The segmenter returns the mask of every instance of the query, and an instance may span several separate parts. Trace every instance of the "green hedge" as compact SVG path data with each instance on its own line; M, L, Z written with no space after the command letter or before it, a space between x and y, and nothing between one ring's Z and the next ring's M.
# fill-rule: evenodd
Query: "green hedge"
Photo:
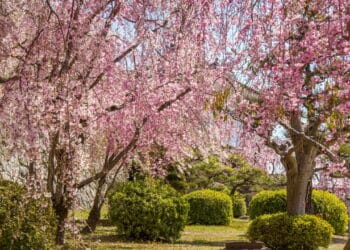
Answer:
M254 241L258 240L264 242L266 246L274 250L280 250L284 249L295 250L315 250L319 247L323 247L327 248L331 241L333 232L332 226L327 222L313 215L290 216L285 213L273 214L260 216L253 220L248 229L248 236L250 240Z
M319 216L331 224L334 229L336 234L343 234L346 230L348 223L348 217L347 208L344 202L335 195L326 191L318 190L314 190L312 200L313 201L314 213L315 215Z
M36 199L28 197L24 187L16 183L5 180L0 180L0 249L50 249L54 244L54 238L57 224L55 215L48 200L43 198Z
M233 209L233 216L236 218L246 215L247 211L247 208L244 196L242 194L238 193L237 193L232 197Z
M122 185L110 196L109 207L109 216L113 224L117 226L118 233L132 239L173 241L179 238L181 231L185 228L189 206L186 200L178 195L176 191L168 186L152 180L145 180L147 181L127 182Z
M205 189L192 192L186 195L185 196L190 205L188 224L218 225L229 225L231 221L233 214L232 200L230 196L225 193L217 191Z
M318 190L313 190L312 195L312 199L314 211L314 214L322 218L331 224L334 229L336 234L342 234L345 232L348 221L348 215L346 206L342 200L341 200L335 195L326 191ZM249 214L251 219L264 214L271 214L279 212L285 212L287 208L286 190L277 190L275 191L271 190L269 191L262 191L255 195L252 200L249 207Z
M287 202L286 191L284 190L266 190L258 193L254 196L253 197L249 205L249 213L250 219L254 219L260 215L277 213L280 212L286 212L287 208Z

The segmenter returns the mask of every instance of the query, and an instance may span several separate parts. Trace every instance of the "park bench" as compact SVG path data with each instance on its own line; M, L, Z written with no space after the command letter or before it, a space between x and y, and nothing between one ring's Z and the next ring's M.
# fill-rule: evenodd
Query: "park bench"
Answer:
M265 245L261 242L257 242L239 241L231 241L225 243L225 250L256 250L265 249L264 246Z

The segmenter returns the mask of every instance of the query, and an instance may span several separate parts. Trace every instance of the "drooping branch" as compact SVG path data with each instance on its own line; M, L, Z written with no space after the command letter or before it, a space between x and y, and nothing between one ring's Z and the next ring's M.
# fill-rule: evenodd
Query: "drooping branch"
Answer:
M135 148L140 136L141 131L144 126L148 121L150 116L144 117L140 125L136 127L132 138L129 142L125 148L118 153L113 153L109 156L109 151L107 151L102 171L99 172L93 176L86 179L77 184L77 188L80 189L89 184L107 175L108 172L113 169L116 164L131 151ZM186 88L183 92L179 93L175 98L167 101L162 104L158 107L157 112L161 112L172 105L174 103L179 100L191 91L191 88Z
M141 128L144 124L141 126L136 128L134 134L132 138L128 144L123 150L116 154L112 153L113 154L109 155L109 151L106 152L106 155L102 171L99 172L93 176L86 179L77 184L77 188L80 189L89 184L105 176L115 165L117 163L130 151L135 147L139 137Z
M112 61L115 63L117 63L119 62L129 54L135 49L137 48L140 43L141 42L137 42L131 46L124 51ZM101 80L105 74L106 70L105 70L98 74L98 75L93 82L89 87L89 90L93 89Z

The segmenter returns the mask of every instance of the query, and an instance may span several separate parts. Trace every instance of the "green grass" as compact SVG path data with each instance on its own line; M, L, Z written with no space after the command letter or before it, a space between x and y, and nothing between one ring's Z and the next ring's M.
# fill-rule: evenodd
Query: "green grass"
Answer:
M73 214L75 218L79 220L85 220L87 219L89 214L89 210L83 209L79 209L81 210L75 210L70 213L70 216L73 216ZM101 211L101 219L107 219L108 209L109 208L105 205L103 205Z
M102 225L98 226L95 232L91 234L82 236L82 240L80 244L78 240L74 241L70 240L70 245L69 249L76 249L76 250L89 248L93 250L122 249L126 249L130 250L135 249L142 249L149 250L153 249L166 250L178 249L189 250L193 250L197 249L202 250L214 250L223 249L225 242L235 240L246 240L245 233L247 230L249 223L247 220L234 219L230 226L211 226L195 225L187 226L182 234L181 238L176 242L172 244L170 243L148 242L126 241L116 234L116 228L105 223L101 223ZM328 250L342 250L347 239L345 236L335 236ZM74 216L81 220L87 218L88 213L84 211L75 211ZM106 219L107 209L104 207L102 214L102 218ZM82 243L81 247L78 246Z
M135 242L125 241L116 235L114 227L106 226L99 226L93 234L84 236L84 242L88 244L88 248L102 250L106 249L163 249L167 250L174 249L184 249L188 250L201 249L205 250L222 249L226 241L235 240L242 240L246 239L244 233L248 226L248 222L244 220L236 220L236 218L230 226L207 226L197 225L187 226L182 234L181 238L176 242L172 244L168 243L142 242Z

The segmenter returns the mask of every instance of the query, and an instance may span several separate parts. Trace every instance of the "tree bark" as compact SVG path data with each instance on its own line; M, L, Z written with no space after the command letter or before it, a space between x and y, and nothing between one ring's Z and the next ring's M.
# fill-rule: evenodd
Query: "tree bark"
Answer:
M54 206L53 206L57 217L58 223L58 225L56 233L56 244L62 245L64 244L65 236L65 221L68 216L68 209L63 203L63 202L58 203L60 204L54 204Z
M349 238L345 246L344 245L344 250L350 250L350 238Z
M90 233L94 232L100 219L102 206L103 206L106 199L106 197L109 191L113 186L115 182L116 178L124 164L125 160L125 158L124 158L114 174L114 176L109 184L107 182L107 175L100 179L98 183L98 187L97 187L93 205L91 210L90 210L88 218L86 222L88 224L82 229L81 233ZM105 186L108 185L108 186L104 191L104 186Z
M89 215L87 221L86 220L87 225L82 229L82 233L90 233L94 231L95 230L100 219L101 211L102 206L103 206L106 194L104 193L103 192L103 188L106 184L106 176L105 176L99 180L92 208L89 213Z
M285 167L287 175L287 213L291 215L301 215L305 214L306 210L306 201L308 197L308 193L311 189L310 182L312 179L314 168L314 163L317 156L317 148L310 144L303 142L303 146L297 149L295 145L299 145L294 142L294 151L290 152L286 154L281 158L282 162Z
M314 210L312 200L312 192L313 188L312 183L312 179L308 181L308 183L306 195L306 205L305 212L308 214L313 214Z
M70 166L69 163L69 159L67 151L63 148L57 148L58 138L58 132L54 137L52 142L50 154L49 153L48 178L47 188L51 195L52 205L55 212L58 224L56 234L56 244L63 245L65 240L65 225L69 210L71 207L71 198L68 192L67 184L67 180L65 175L65 171L67 171Z
M305 214L307 190L308 189L309 175L306 173L299 173L301 174L293 175L288 175L287 173L287 213L291 215L301 215Z

